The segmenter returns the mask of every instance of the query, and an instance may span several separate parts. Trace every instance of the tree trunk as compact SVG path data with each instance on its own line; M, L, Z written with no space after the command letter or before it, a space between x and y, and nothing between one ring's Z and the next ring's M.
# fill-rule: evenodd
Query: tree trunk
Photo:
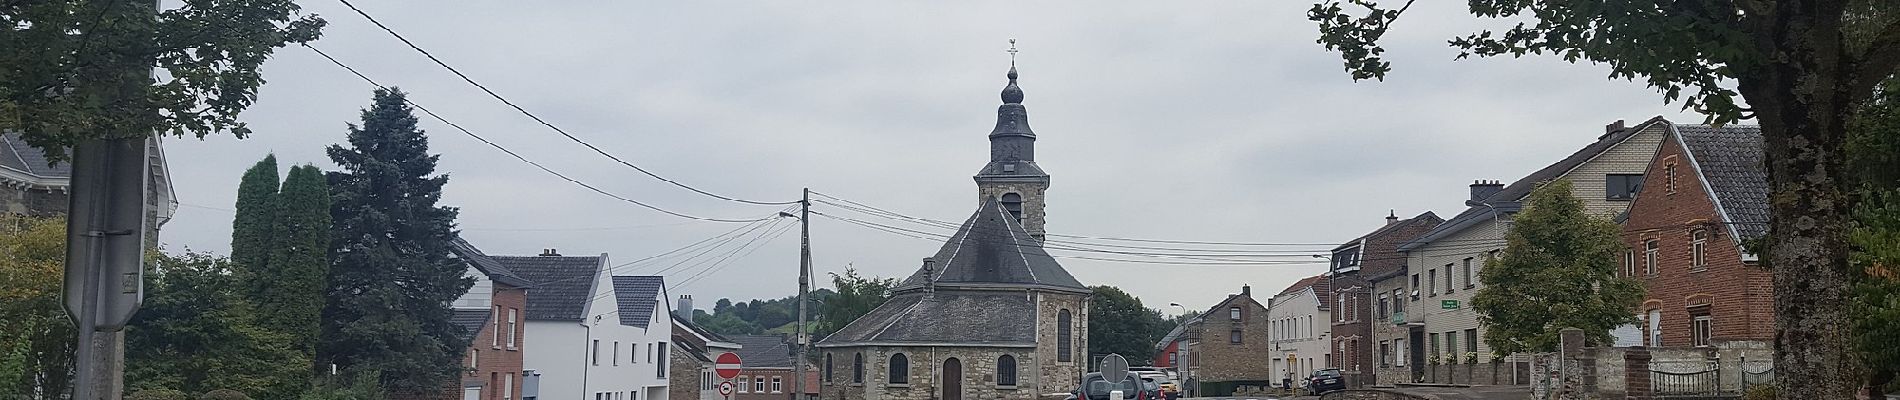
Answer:
M1817 5L1812 2L1782 2L1777 4L1775 30L1761 45L1771 50L1768 63L1741 75L1738 87L1756 112L1764 134L1772 220L1764 260L1773 272L1776 332L1775 370L1780 399L1853 399L1863 375L1851 354L1849 300L1848 241L1851 205L1845 187L1844 155L1845 127L1857 91L1841 48L1840 6Z

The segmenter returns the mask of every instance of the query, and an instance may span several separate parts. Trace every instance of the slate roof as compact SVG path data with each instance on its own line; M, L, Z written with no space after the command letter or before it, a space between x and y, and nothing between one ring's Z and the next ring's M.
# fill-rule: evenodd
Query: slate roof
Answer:
M490 320L491 316L491 310L487 308L475 309L458 309L453 310L451 323L462 329L463 338L472 340L479 332Z
M910 292L896 295L877 308L824 339L819 345L827 347L860 344L958 344L1004 346L1033 346L1035 342L1035 304L1021 292L985 291L939 291L934 293Z
M533 283L522 277L473 246L462 238L458 236L451 241L451 252L485 274L492 280L520 288L530 287Z
M1562 177L1586 162L1607 151L1655 124L1671 124L1665 118L1658 116L1637 125L1622 128L1599 136L1597 140L1563 159L1536 171L1514 182L1482 201L1467 201L1468 209L1418 238L1400 246L1399 251L1408 251L1457 232L1495 216L1497 212L1513 213L1522 207L1521 201L1540 184Z
M1763 155L1763 145L1760 127L1756 125L1729 125L1718 128L1708 125L1676 125L1675 129L1691 158L1728 223L1730 229L1737 239L1752 239L1761 237L1767 231L1769 219L1769 187Z
M621 325L648 328L653 319L655 308L664 308L658 306L659 297L664 288L663 277L659 276L612 276L612 281Z
M587 303L591 300L596 275L600 270L601 256L491 256L491 258L520 276L537 284L526 295L527 308L525 318L529 320L582 321Z
M10 169L40 178L70 178L71 174L70 163L62 163L51 166L41 150L28 145L19 133L0 133L0 168Z
M996 287L1036 287L1088 294L1089 289L1074 278L1028 234L1018 220L993 198L982 205L945 244L933 258L935 264L928 275L923 267L893 289L894 293L920 291L933 279L938 287L969 286Z
M698 362L705 363L715 362L708 353L706 349L698 346L688 341L675 341L673 345L678 349L695 358Z
M794 356L785 336L775 335L735 335L730 338L742 346L737 352L741 359L743 369L790 369L793 365Z
M673 323L689 330L696 334L714 341L733 343L732 340L719 334L706 329L693 322L691 316L682 316L675 312L671 312L671 319Z
M1331 286L1330 279L1324 274L1305 278L1291 285L1278 294L1283 295L1295 294L1308 288L1313 288L1318 305L1318 309L1324 311L1328 309L1328 301L1326 301L1326 293L1331 292Z

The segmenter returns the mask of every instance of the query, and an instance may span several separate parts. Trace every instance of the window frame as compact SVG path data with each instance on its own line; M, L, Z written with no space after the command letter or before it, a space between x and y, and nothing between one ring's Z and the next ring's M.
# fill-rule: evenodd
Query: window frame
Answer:
M1652 277L1657 275L1659 269L1657 264L1660 250L1660 240L1651 238L1644 241L1644 260L1645 274Z
M1632 200L1641 192L1644 174L1605 174L1605 200L1618 200L1623 201ZM1620 197L1618 193L1624 193ZM1616 184L1621 182L1621 186Z
M863 384L864 378L864 371L863 352L858 352L854 354L852 384L857 385Z
M896 352L887 358L887 373L886 382L887 386L900 387L905 387L909 386L909 380L911 371L908 356L904 353L900 352Z
M1478 350L1480 343L1478 336L1477 329L1475 328L1468 328L1464 330L1465 342L1468 352L1476 354L1481 354Z
M1691 262L1690 271L1694 272L1707 270L1708 267L1706 253L1707 244L1710 236L1707 229L1695 229L1690 232L1691 240Z
M501 326L501 315L502 307L497 305L492 307L493 309L491 319L491 348L496 349L501 349L501 345L500 340L501 336L499 333Z
M620 346L620 342L616 340L612 342L612 354L610 357L611 361L611 365L616 366L620 365L619 352Z
M1462 260L1462 270L1466 289L1471 289L1475 287L1476 279L1475 271L1473 265L1474 257L1467 257Z
M519 336L519 308L509 308L508 311L506 348L509 350L519 350L518 340Z
M1410 292L1410 301L1415 302L1420 300L1420 274L1415 273L1412 274L1409 288Z
M591 358L590 364L594 366L600 366L599 361L600 339L592 339Z
M1439 288L1437 287L1438 271L1435 267L1427 270L1427 281L1426 285L1428 290L1429 297L1436 297L1439 293Z
M1018 367L1016 359L1012 354L1003 354L998 357L997 362L996 382L997 386L1004 388L1015 388L1018 384Z
M783 378L778 376L773 376L770 381L771 385L769 393L783 393Z
M1230 330L1230 344L1244 344L1244 335L1241 329L1236 327Z
M1243 315L1241 307L1235 306L1229 308L1230 321L1243 321Z
M1069 310L1065 308L1058 310L1057 317L1057 363L1074 363L1074 330L1073 313Z
M1713 320L1712 316L1707 314L1699 314L1697 315L1692 315L1690 331L1691 333L1691 345L1695 347L1705 347L1712 346Z

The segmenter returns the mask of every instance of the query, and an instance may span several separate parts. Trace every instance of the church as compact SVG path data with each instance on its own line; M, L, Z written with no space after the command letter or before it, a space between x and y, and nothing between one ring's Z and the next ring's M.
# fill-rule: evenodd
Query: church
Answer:
M1035 134L1028 125L1016 68L1011 67L994 128L988 136L991 146L990 162L975 175L979 206L933 257L923 259L921 268L894 288L890 300L819 342L823 399L909 400L914 399L1035 399L1044 394L1069 392L1087 370L1087 320L1090 291L1044 251L1045 194L1051 179L1034 161Z

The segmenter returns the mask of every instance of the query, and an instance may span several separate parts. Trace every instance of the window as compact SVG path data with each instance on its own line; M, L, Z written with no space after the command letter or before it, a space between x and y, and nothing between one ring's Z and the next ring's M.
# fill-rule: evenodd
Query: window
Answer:
M782 382L782 377L778 377L774 376L776 377L771 378L771 393L783 393Z
M832 354L826 354L824 360L823 374L825 382L834 382L833 365Z
M1661 324L1661 315L1660 310L1651 309L1647 313L1647 325L1648 341L1647 345L1653 347L1658 347L1663 346Z
M1230 320L1235 321L1242 321L1241 307L1230 307Z
M1650 276L1655 276L1659 267L1657 266L1659 247L1659 242L1654 239L1644 241L1644 261L1645 273Z
M1478 351L1478 335L1476 329L1472 328L1464 331L1465 346L1468 352L1477 353Z
M1707 267L1705 254L1705 250L1708 239L1708 231L1705 229L1696 229L1691 232L1691 271L1697 271L1706 270Z
M1673 194L1677 192L1677 179L1676 172L1677 158L1674 156L1669 156L1665 160L1666 190L1667 194Z
M753 382L753 389L755 393L765 393L767 390L766 381L766 377L762 376L755 376Z
M1393 341L1395 350L1394 357L1394 366L1403 367L1407 365L1407 361L1410 353L1405 339L1396 339Z
M1428 356L1437 356L1442 353L1440 352L1441 348L1441 333L1431 333L1429 336L1429 347L1427 348L1429 351Z
M1466 257L1462 261L1462 274L1464 278L1464 284L1465 288L1469 289L1474 287L1475 278L1476 276L1473 267L1473 258Z
M600 341L601 340L597 339L592 340L591 355L591 364L597 366L600 364L598 362L600 346Z
M1401 301L1403 298L1403 289L1394 289L1392 293L1393 304L1393 312L1403 312L1405 309L1405 302Z
M1418 301L1419 299L1420 275L1415 273L1411 277L1411 284L1409 287L1411 291L1410 296L1410 301Z
M1445 293L1449 294L1455 292L1454 277L1455 279L1453 264L1449 263L1445 265L1444 272L1444 283Z
M1230 343L1235 344L1241 344L1243 335L1241 330L1237 328L1230 330Z
M1000 386L1012 387L1017 385L1017 370L1016 359L1011 355L1006 354L999 357L997 363L997 385Z
M471 370L471 373L478 368L479 350L471 348L468 353L467 357L468 359L467 364L467 368Z
M507 332L507 339L506 344L508 349L513 350L518 349L518 338L519 330L518 319L519 309L513 308L508 309Z
M1636 277L1636 268L1637 264L1635 258L1635 251L1627 248L1624 254L1623 263L1626 277Z
M665 378L667 375L669 363L665 362L668 351L668 342L658 342L658 353L661 354L660 358L660 362L656 364L656 377Z
M751 381L748 376L739 376L736 380L735 391L738 393L750 393Z
M908 384L909 368L907 356L901 353L890 356L888 370L888 383L892 385L901 385Z
M1690 306L1689 313L1692 317L1690 329L1692 346L1711 346L1710 340L1712 333L1712 317L1709 313L1709 305Z
M512 399L515 374L511 372L504 375L502 396L503 400L508 400Z
M1072 319L1070 311L1066 309L1060 309L1057 315L1057 362L1073 362L1073 354Z
M1437 269L1432 269L1427 272L1428 279L1427 284L1428 292L1430 296L1435 296L1439 294L1437 283L1438 280Z
M500 348L500 322L502 307L498 306L493 306L493 310L491 314L491 347L498 349Z
M1641 190L1643 175L1639 174L1607 174L1605 191L1607 200L1629 200L1634 198Z
M649 343L647 346L647 362L653 362L653 344Z
M612 344L612 352L610 356L612 366L613 365L619 365L620 363L619 353L620 347L620 342L615 340Z
M1445 337L1447 354L1447 364L1452 360L1461 355L1458 351L1458 338L1457 340L1458 331L1450 331L1445 333Z
M1391 367L1393 355L1390 341L1380 341L1378 346L1379 356L1379 367Z
M854 356L852 372L852 383L863 384L863 371L864 373L863 357L863 353L856 353Z
M1013 216L1019 220L1023 219L1023 203L1022 196L1017 193L1007 193L1001 196L1001 203Z
M1381 293L1378 298L1378 315L1381 319L1389 317L1389 299L1387 294Z

